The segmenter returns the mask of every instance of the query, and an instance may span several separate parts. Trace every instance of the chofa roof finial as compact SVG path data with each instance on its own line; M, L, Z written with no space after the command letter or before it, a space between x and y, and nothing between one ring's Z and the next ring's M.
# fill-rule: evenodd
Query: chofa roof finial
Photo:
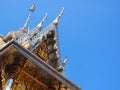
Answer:
M57 25L58 23L58 21L63 14L64 10L64 7L62 7L62 9L58 16L57 17L53 22L53 24Z
M33 13L35 8L35 4L32 4L31 8L29 10L29 14L25 23L23 27L23 29L26 29L28 25L28 23L32 14Z
M45 21L48 15L47 12L41 21L37 26L37 29L40 30L42 26L42 25Z

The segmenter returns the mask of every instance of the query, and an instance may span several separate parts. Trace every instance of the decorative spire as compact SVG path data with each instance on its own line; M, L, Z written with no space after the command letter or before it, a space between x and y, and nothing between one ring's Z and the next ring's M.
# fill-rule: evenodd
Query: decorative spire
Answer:
M57 25L58 23L58 21L63 14L64 10L64 6L61 11L57 17L53 22L53 24Z
M23 29L26 29L28 25L28 23L32 14L33 13L35 8L35 4L33 4L29 10L29 14L25 23L23 27Z
M37 29L40 30L42 26L42 25L45 21L48 15L47 13L46 13L41 22L37 25Z

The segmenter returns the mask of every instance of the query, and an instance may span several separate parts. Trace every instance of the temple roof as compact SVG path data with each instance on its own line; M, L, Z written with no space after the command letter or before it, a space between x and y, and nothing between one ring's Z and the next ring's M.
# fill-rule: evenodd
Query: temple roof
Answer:
M41 48L42 47L42 43L46 44L46 50L44 50L44 52L48 54L48 55L45 56L48 57L49 61L50 61L49 64L51 64L54 68L59 69L60 72L63 72L64 67L59 68L57 67L60 67L61 61L60 63L60 58L58 42L58 36L57 32L58 28L58 22L63 13L64 9L63 7L59 14L55 19L54 21L53 19L53 22L43 29L42 30L42 25L45 21L47 17L47 14L45 14L45 15L41 21L37 26L30 30L28 28L28 24L31 16L34 10L35 5L33 4L31 8L30 9L29 14L25 23L23 27L14 32L9 32L6 37L0 36L0 46L1 46L0 48L9 42L13 39L17 41L16 42L20 44L26 48L34 52L39 56L42 58L47 59L43 57L42 57L36 53L37 49ZM43 52L43 50L41 51Z
M67 60L65 58L64 62L61 62L60 58L58 42L58 22L63 13L64 9L63 7L59 14L53 21L53 22L43 29L42 30L42 25L45 21L47 17L47 14L44 16L40 23L32 29L30 31L28 28L28 24L31 16L34 10L35 5L33 4L29 11L29 14L23 27L14 32L9 32L6 37L2 37L4 36L0 35L0 59L4 65L5 69L6 69L8 65L9 68L9 64L13 65L13 67L16 65L21 66L17 63L20 62L20 65L22 61L23 61L22 66L21 64L22 69L23 70L19 72L19 70L17 71L18 73L22 72L22 73L17 79L19 82L19 77L24 77L26 76L32 78L31 80L37 82L39 85L41 81L42 82L44 83L40 84L44 87L47 81L41 80L42 77L36 76L39 79L34 78L34 74L36 73L33 68L34 66L36 71L37 70L40 71L38 74L39 76L39 74L43 75L44 73L40 74L41 70L43 73L45 70L45 74L47 74L47 76L46 80L50 79L48 78L50 77L56 80L60 80L58 81L65 85L73 90L80 90L80 88L75 85L60 74L63 73L65 64ZM28 66L29 68L29 69L33 70L33 72L32 74L26 71L29 71L28 68ZM9 73L9 69L7 72ZM9 52L6 54L4 53ZM5 77L1 78L4 79L4 78ZM18 59L20 58L21 60ZM10 73L12 72L11 70ZM23 58L24 60L22 60ZM16 61L17 59L18 61ZM32 65L33 67L31 67ZM38 88L37 90L39 90ZM41 90L43 90L42 88Z

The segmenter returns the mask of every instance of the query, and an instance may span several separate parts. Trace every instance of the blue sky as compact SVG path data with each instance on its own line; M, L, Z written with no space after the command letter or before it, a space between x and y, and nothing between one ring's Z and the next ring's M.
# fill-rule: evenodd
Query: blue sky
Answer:
M10 0L12 1L6 0L1 0L0 3L0 33L4 35L5 35L10 31L15 31L24 25L24 23L28 14L29 7L34 3L36 4L36 9L30 20L29 24L29 28L31 29L39 23L39 22L45 14L46 12L48 13L48 17L46 21L43 26L44 27L45 27L51 23L56 17L61 9L61 7L65 7L65 11L64 14L60 20L59 25L59 44L61 57L62 61L67 55L68 59L67 65L66 67L66 71L64 75L66 77L84 90L120 90L120 1L118 0Z

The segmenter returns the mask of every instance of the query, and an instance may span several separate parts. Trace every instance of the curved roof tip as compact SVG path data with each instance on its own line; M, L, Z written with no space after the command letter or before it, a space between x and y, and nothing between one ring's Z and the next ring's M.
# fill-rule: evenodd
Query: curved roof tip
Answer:
M42 25L45 21L48 15L47 12L41 21L37 26L37 29L40 30L41 30Z
M62 7L62 9L59 14L53 22L53 24L57 25L60 18L63 14L64 10L64 7Z

